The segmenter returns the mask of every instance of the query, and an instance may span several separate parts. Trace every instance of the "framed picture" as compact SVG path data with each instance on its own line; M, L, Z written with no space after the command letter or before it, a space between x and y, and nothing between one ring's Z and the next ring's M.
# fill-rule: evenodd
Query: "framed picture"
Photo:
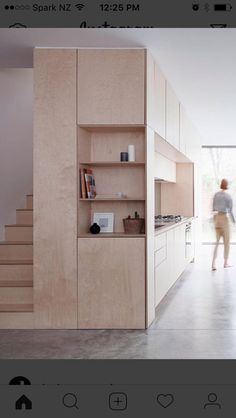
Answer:
M98 224L99 225L101 229L101 233L110 233L114 232L114 213L94 213L93 220L93 222Z

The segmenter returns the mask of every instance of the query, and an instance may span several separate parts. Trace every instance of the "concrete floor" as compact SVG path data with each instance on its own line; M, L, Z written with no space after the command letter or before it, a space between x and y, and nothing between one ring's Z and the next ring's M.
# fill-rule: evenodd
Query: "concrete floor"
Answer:
M11 359L101 359L236 359L236 246L232 246L231 255L231 261L235 260L235 267L228 269L222 269L222 248L220 249L219 268L215 273L210 271L212 246L202 246L202 256L198 262L190 265L157 309L157 318L149 330L141 331L0 331L0 359Z

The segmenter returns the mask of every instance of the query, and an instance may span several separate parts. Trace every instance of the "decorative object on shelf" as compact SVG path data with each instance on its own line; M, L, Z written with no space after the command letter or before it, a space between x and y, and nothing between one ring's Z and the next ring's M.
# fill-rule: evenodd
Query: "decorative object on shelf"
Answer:
M133 145L128 145L128 161L133 162L135 162L135 146Z
M144 218L140 218L138 212L136 211L133 218L131 218L130 214L127 218L123 219L124 231L128 234L141 234L144 230Z
M101 233L113 233L114 231L114 213L94 213L93 220L93 222L98 224L101 230Z
M117 198L127 198L127 194L126 196L123 192L117 192L116 195Z
M128 152L121 152L120 155L120 161L125 162L129 161L128 160Z
M99 233L101 230L100 226L96 223L93 223L90 228L90 232L93 234L99 234Z

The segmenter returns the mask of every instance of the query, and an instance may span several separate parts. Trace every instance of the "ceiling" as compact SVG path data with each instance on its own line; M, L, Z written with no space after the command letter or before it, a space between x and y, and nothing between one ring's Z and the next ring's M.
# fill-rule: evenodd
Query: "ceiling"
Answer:
M236 145L236 29L0 29L0 67L32 67L32 47L128 47L148 47L152 52L190 117L201 134L203 144L222 145Z

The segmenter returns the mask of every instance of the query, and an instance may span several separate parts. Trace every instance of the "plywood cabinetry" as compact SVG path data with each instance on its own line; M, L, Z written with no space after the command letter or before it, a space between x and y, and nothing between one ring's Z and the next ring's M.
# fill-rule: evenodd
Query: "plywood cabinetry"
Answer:
M175 93L172 88L168 82L166 82L166 140L174 147L178 150L179 150L179 101Z
M165 78L158 65L155 61L150 52L148 50L147 52L147 102L146 109L147 125L154 129L161 137L165 139L166 133L165 119L166 111L166 85Z
M141 329L145 328L145 238L97 238L79 238L78 243L78 323L80 329L102 329L106 328Z
M35 94L34 109L34 246L34 284L35 328L77 328L77 167L76 154L77 146L76 123L76 65L77 51L72 49L36 49L34 56L34 90Z
M80 49L78 53L78 124L96 124L100 125L105 124L135 124L144 125L145 99L145 49Z
M194 165L191 163L176 163L176 183L173 184L169 183L161 183L161 213L164 215L170 214L186 216L187 217L192 217L194 214Z

